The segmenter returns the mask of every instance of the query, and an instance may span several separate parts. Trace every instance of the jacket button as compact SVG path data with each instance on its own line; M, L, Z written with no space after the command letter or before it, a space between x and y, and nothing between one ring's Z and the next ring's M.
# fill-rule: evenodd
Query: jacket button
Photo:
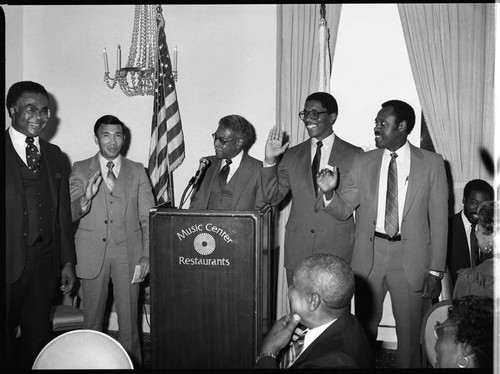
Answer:
M318 211L317 207L316 209L315 207L314 212L316 212L317 214Z
M106 238L103 238L102 241L105 242L106 242Z
M107 224L107 220L105 220L104 223Z
M315 231L314 229L313 229L311 229L311 233L313 233L314 235Z

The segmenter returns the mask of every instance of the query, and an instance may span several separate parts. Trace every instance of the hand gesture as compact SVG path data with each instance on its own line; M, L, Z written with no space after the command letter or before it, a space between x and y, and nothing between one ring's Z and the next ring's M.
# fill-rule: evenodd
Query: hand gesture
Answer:
M321 191L326 195L330 195L338 186L339 179L338 172L338 168L334 166L333 171L326 168L319 171L317 175L317 184Z
M267 353L271 353L276 356L281 349L288 345L292 337L294 331L300 321L300 316L297 314L293 314L292 316L288 315L283 316L282 318L275 322L272 328L267 335L263 342L260 354Z
M141 257L138 263L136 264L140 266L140 270L139 281L142 282L149 272L150 268L149 261L149 257L145 256Z
M88 201L92 200L95 195L97 194L99 186L102 180L101 171L97 170L91 177L88 181L87 185L85 189L85 199Z
M265 162L269 164L274 164L279 156L283 154L289 146L290 142L288 142L282 145L284 132L280 127L274 126L270 131L266 144L265 151Z
M441 293L442 287L440 278L428 273L425 278L424 281L422 294L422 298L433 299L437 299Z
M69 294L75 287L77 283L77 281L74 264L72 263L66 263L61 270L61 284L60 288L64 295Z

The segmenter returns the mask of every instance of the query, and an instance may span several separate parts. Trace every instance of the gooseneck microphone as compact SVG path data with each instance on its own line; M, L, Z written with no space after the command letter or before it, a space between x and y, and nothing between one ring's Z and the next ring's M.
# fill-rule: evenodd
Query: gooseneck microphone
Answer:
M200 160L200 164L198 169L195 175L191 180L189 184L194 186L195 187L198 185L205 170L210 164L210 162L207 158L203 157Z

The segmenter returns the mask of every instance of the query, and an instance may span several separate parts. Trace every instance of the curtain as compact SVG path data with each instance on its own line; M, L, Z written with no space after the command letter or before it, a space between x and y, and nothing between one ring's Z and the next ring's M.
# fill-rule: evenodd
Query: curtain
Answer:
M486 180L493 185L493 178L482 159L482 151L494 158L494 119L493 106L495 42L495 3L447 3L445 4L398 4L405 39L411 66L419 98L432 140L438 153L442 154L449 164L453 186L452 200L453 212L460 211L464 185L470 180L478 178Z
M291 142L291 146L301 143L308 138L306 130L298 117L298 113L303 107L306 97L310 94L317 91L320 77L319 64L319 52L320 4L279 4L277 14L277 41L277 124L283 127ZM289 213L289 205L282 204L278 218L279 263L277 309L277 319L290 312L287 294L286 276L283 265L284 249L284 236L285 226ZM334 54L341 9L341 4L326 4L326 22L330 31L329 46L332 61Z

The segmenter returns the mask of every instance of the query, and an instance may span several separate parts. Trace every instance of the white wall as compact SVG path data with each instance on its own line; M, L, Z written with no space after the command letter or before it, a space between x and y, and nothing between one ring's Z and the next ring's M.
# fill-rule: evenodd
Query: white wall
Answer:
M43 135L62 148L72 162L92 156L98 151L92 137L95 120L105 114L113 114L122 119L131 131L131 143L127 157L147 165L153 102L152 96L126 97L118 87L111 91L103 81L103 48L107 47L110 70L114 72L116 65L116 45L122 44L122 66L128 57L134 16L134 5L59 6L3 6L6 14L6 89L19 80L34 80L44 85L53 98L54 115ZM276 5L163 5L167 40L170 51L177 45L179 53L177 92L186 145L186 157L184 162L174 173L175 200L178 205L184 187L196 170L201 156L214 154L211 134L216 130L219 118L229 114L241 114L256 127L257 141L249 153L259 159L263 158L265 135L275 120L276 34Z

